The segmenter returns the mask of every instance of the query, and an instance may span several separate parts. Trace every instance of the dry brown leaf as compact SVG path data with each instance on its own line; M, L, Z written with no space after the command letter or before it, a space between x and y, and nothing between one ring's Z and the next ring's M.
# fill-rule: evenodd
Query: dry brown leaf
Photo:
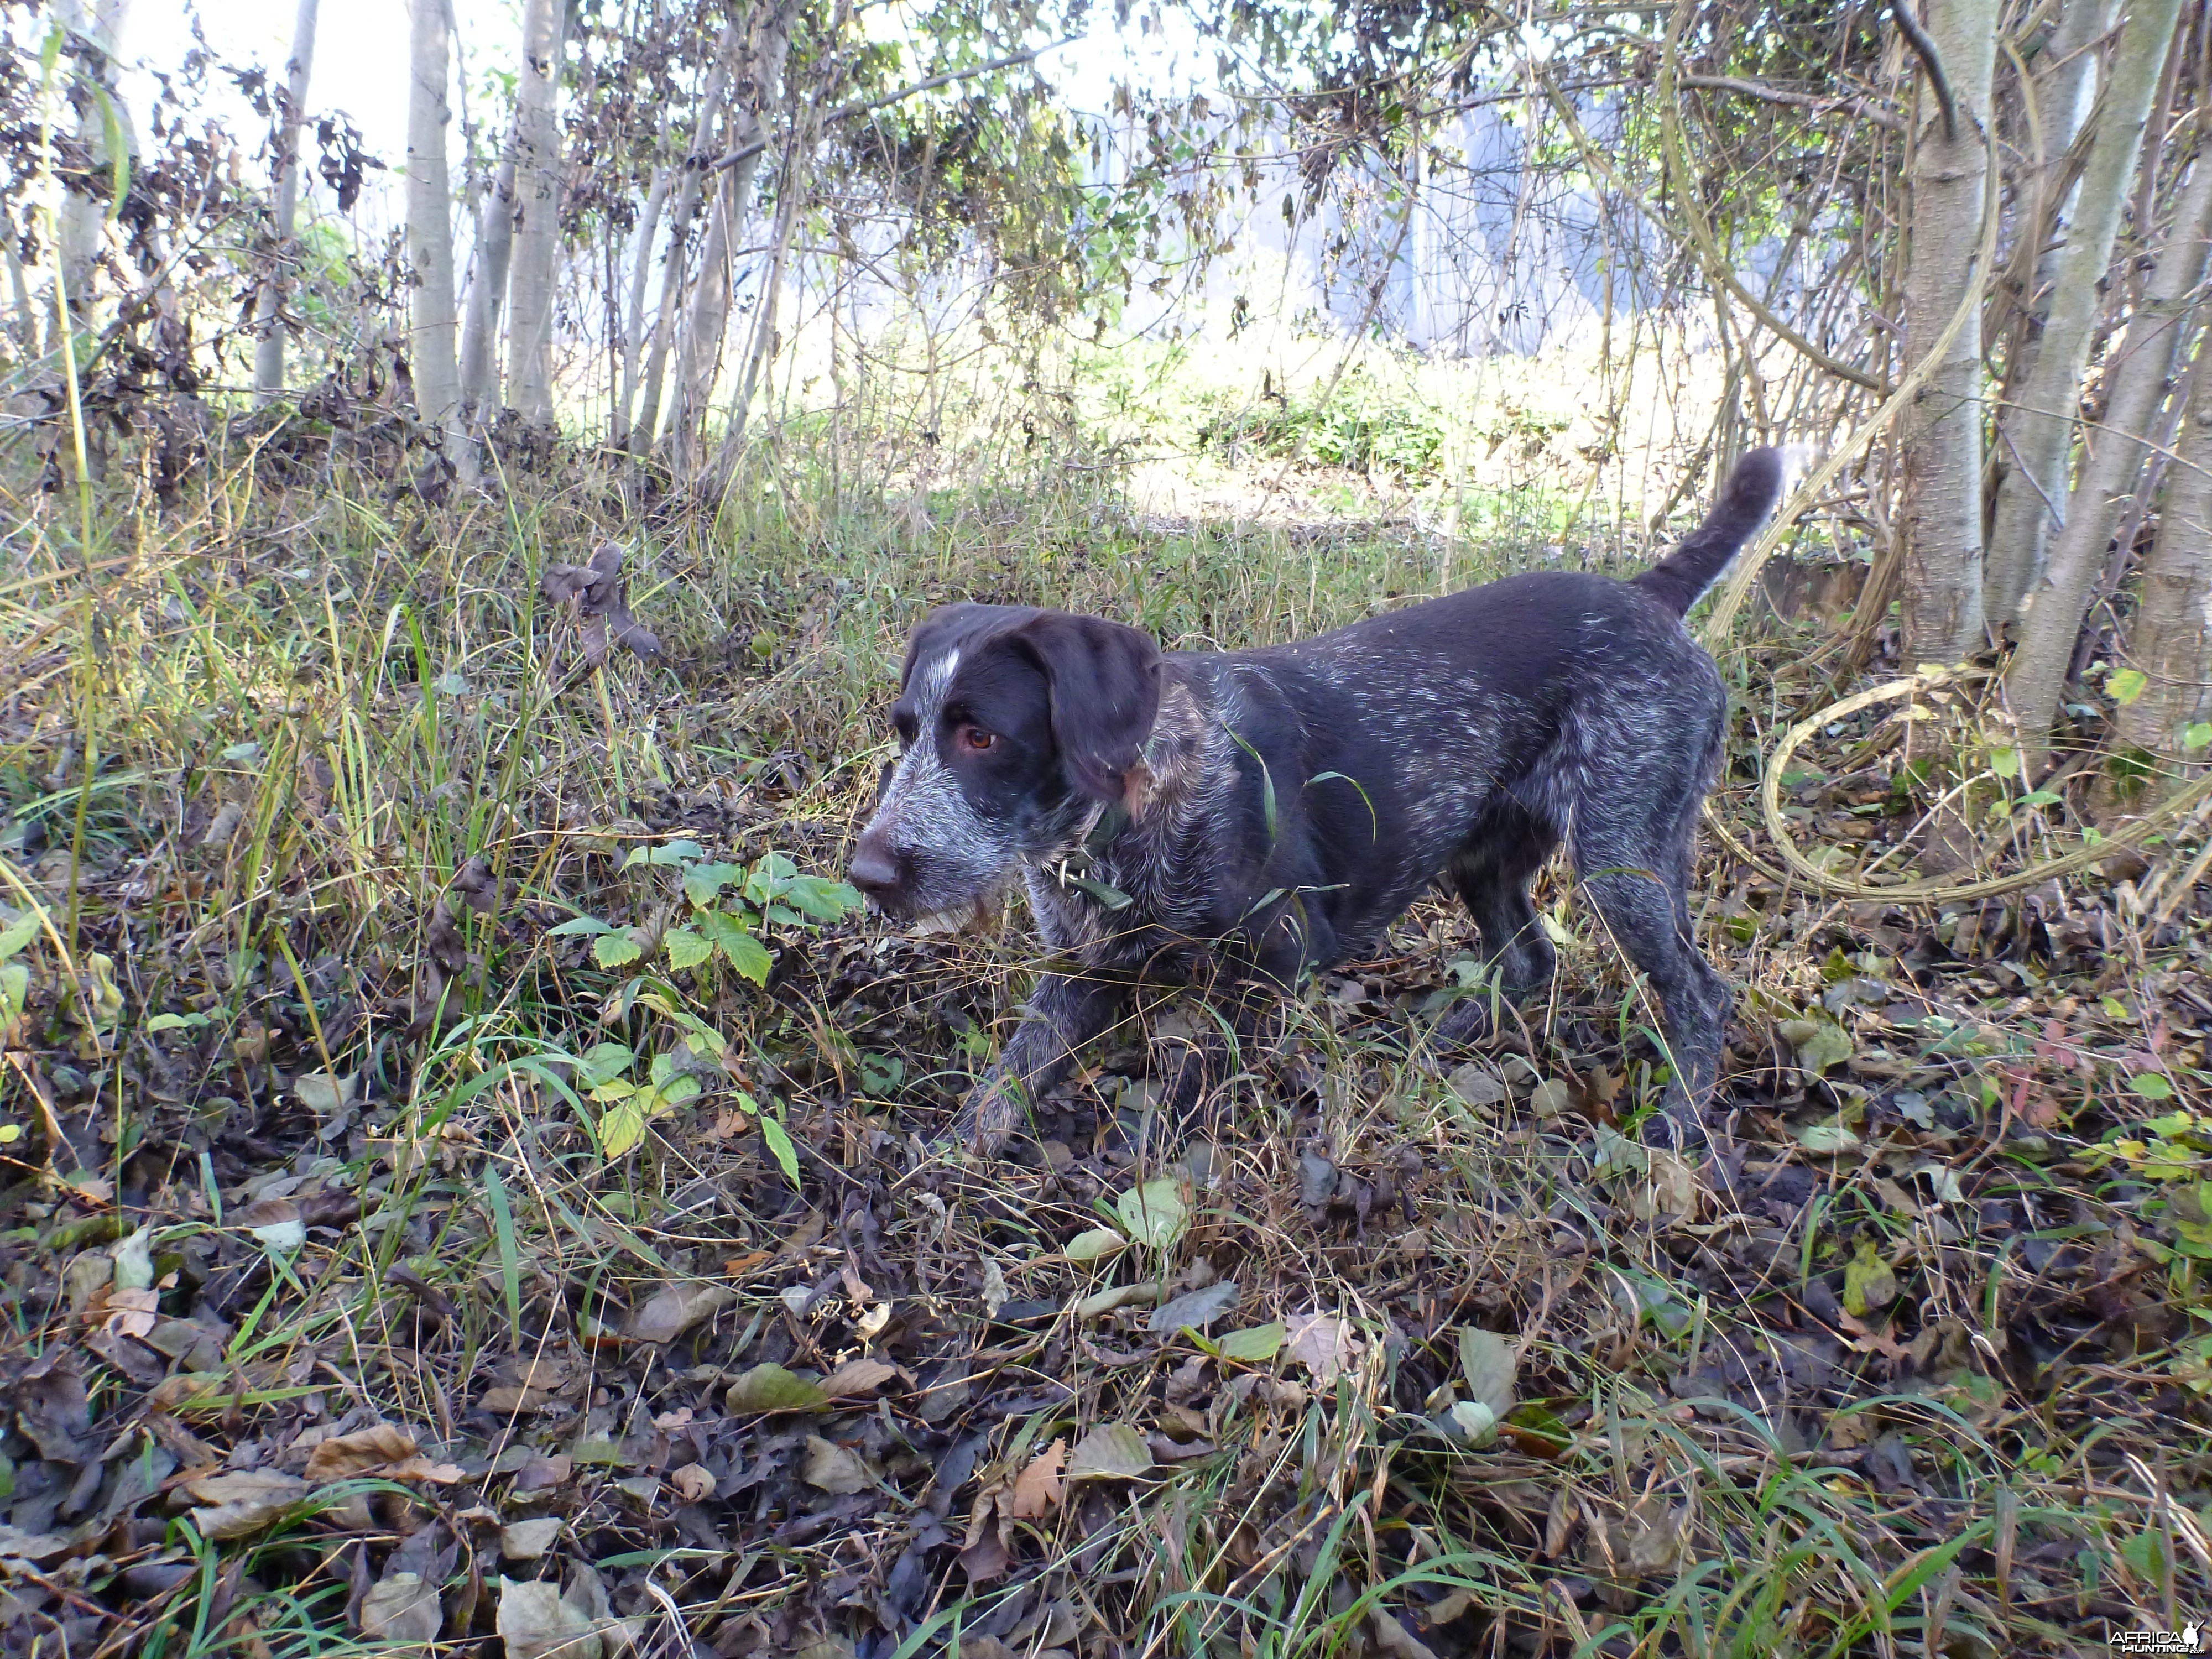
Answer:
M820 1386L823 1394L835 1400L871 1394L898 1376L897 1367L878 1358L862 1358L848 1361L823 1380Z
M821 1437L810 1435L806 1441L806 1455L801 1479L818 1489L839 1495L848 1495L869 1488L875 1484L872 1472L863 1459L857 1454Z
M1287 1319L1289 1339L1285 1350L1286 1357L1305 1366L1312 1373L1316 1387L1327 1387L1352 1364L1357 1351L1350 1329L1340 1318L1327 1313L1292 1314Z
M437 1638L444 1620L437 1586L424 1582L417 1573L404 1571L392 1574L370 1588L360 1608L360 1634L370 1640L408 1648L425 1646Z
M349 1478L415 1456L418 1443L413 1434L393 1424L379 1424L369 1428L324 1440L310 1451L305 1472L310 1483L322 1484Z
M1006 1498L1005 1512L1011 1520L1031 1520L1041 1518L1059 1505L1063 1487L1062 1473L1066 1466L1067 1448L1065 1439L1058 1439L1033 1459L1017 1479Z
M668 1478L680 1501L685 1503L701 1502L714 1494L718 1483L713 1474L696 1462L672 1470Z
M193 1522L202 1535L218 1541L248 1537L265 1528L309 1494L310 1482L274 1470L254 1470L213 1475L185 1482L185 1491L204 1506L192 1510Z
M631 1340L656 1343L671 1342L696 1323L738 1300L738 1291L726 1285L702 1281L682 1281L662 1285L631 1317L624 1334Z
M514 1582L501 1576L496 1617L496 1632L503 1640L507 1659L602 1659L604 1643L589 1614L564 1598L559 1587L550 1582Z

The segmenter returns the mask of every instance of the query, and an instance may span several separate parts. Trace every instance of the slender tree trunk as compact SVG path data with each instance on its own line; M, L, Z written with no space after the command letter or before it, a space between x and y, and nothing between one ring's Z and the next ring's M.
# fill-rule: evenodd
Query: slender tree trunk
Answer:
M94 170L111 179L116 158L108 140L110 112L122 134L125 155L135 161L136 146L118 83L118 52L128 12L128 0L102 0L88 12L82 6L69 6L61 15L64 27L80 41L87 55L70 81L70 95L76 112L76 137ZM94 274L112 204L88 192L74 191L65 194L58 218L58 270L75 330L82 336L92 327ZM56 349L60 346L58 319L53 321Z
M515 201L508 301L508 400L526 422L544 426L554 421L551 380L551 343L561 190L561 147L556 111L562 53L563 9L559 0L524 0L522 53L517 84Z
M2006 690L2025 750L2038 760L2045 753L2089 589L2101 567L2124 504L2142 477L2160 410L2166 399L2178 348L2192 332L2191 319L2203 303L2198 290L2212 237L2212 149L2200 153L2175 209L2171 228L2139 306L2106 362L2104 416L2093 429L2068 502L2065 520L2052 544L2045 568L2028 596L2019 646L2006 669Z
M803 118L781 169L775 237L770 264L757 301L750 339L716 463L718 475L726 479L734 470L742 447L756 386L763 366L773 354L779 301L817 131L812 120Z
M1978 306L1971 306L1967 318L1937 368L1914 398L1903 422L1905 566L1904 646L1908 663L1959 661L1982 644L1982 363ZM1983 225L1997 0L1929 0L1923 19L1946 73L1956 113L1949 131L1924 70L1917 104L1908 259L1904 281L1906 368L1915 368L1985 277L1974 256Z
M635 405L643 343L645 297L661 220L670 191L671 170L665 166L656 170L637 234L623 321L621 370L611 430L610 442L618 450L629 447L631 419Z
M665 439L679 471L692 472L704 459L704 424L721 357L730 307L730 248L749 210L762 157L758 153L717 173L706 242L679 351L678 373ZM753 11L732 71L734 84L720 155L752 144L763 135L763 115L779 101L795 0L776 0Z
M480 208L475 251L475 269L470 283L459 356L460 393L465 420L474 428L487 424L502 402L497 345L510 264L514 214L516 164L512 132Z
M319 0L297 0L292 46L287 68L287 83L276 135L277 144L273 267L257 292L255 316L255 398L258 404L269 402L283 392L286 337L281 318L290 273L296 263L295 240L300 178L300 138L313 66Z
M446 96L450 71L447 0L412 0L410 26L410 73L407 167L407 241L416 283L411 306L410 352L418 415L425 423L458 434L459 411L451 193L445 142L449 114Z
M2179 465L2171 470L2154 544L2142 568L2139 610L2128 639L2130 664L2147 676L2148 686L2135 702L2118 708L2114 730L2122 752L2149 757L2162 771L2177 768L2188 758L2185 729L2201 718L2208 702L2208 669L2212 667L2212 376L2197 375L2176 449Z
M2179 0L2134 0L2105 94L2033 368L2000 420L2003 459L2008 464L1999 482L1984 585L1984 612L1992 625L2013 623L2043 565L2051 527L2063 520L2069 453L2086 363L2120 218L2142 149L2143 129L2174 35ZM2156 167L2154 145L2143 165Z

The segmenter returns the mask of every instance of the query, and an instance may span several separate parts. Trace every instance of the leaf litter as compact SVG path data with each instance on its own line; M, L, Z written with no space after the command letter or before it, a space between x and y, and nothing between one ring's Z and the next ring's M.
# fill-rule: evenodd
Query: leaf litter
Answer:
M1577 929L1572 884L1547 874L1540 896L1564 943L1558 996L1456 1048L1431 1040L1474 944L1463 917L1424 904L1355 972L1328 975L1165 1146L1149 1141L1189 1011L1153 1002L1036 1113L1036 1141L986 1167L928 1147L1020 996L1022 945L890 933L830 899L864 744L851 710L764 715L757 689L669 659L629 611L619 553L546 569L553 662L600 677L554 687L487 654L448 695L440 669L222 713L252 788L156 799L82 872L83 997L35 926L9 955L18 1183L0 1247L15 1323L0 1359L0 1640L92 1653L158 1629L254 1652L317 1628L416 1649L501 1640L514 1659L631 1652L672 1609L696 1652L866 1656L961 1650L1102 1658L1149 1650L1665 1651L1700 1631L1737 1651L1904 1650L1936 1629L1951 1655L2050 1651L2209 1604L2212 1157L2203 901L2143 869L1931 910L1820 901L1714 852L1698 875L1715 953L1741 989L1720 1137L1694 1158L1645 1149L1636 1131L1663 1077L1640 988ZM1861 721L1805 754L1799 811L1897 828L1913 785L1844 766L1875 734ZM565 696L556 724L466 745L423 714L446 695L520 710ZM254 868L272 871L256 934L176 925ZM52 768L59 706L32 698L5 715ZM775 602L820 628L850 597L799 577ZM416 860L392 888L356 890L368 850L392 866ZM549 730L592 757L569 772L545 761Z

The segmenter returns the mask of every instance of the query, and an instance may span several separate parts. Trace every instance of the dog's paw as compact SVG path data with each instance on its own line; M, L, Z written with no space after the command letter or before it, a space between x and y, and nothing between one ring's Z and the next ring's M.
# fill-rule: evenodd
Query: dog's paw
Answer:
M1432 1028L1431 1040L1439 1048L1474 1045L1490 1037L1495 1027L1490 999L1486 996L1468 997L1453 1005Z
M991 1074L977 1084L964 1099L949 1131L939 1144L985 1158L992 1157L1024 1123L1027 1112L1019 1085L1009 1079Z
M1686 1152L1705 1146L1709 1137L1696 1109L1686 1099L1668 1101L1643 1121L1640 1129L1641 1138L1646 1146L1678 1153Z

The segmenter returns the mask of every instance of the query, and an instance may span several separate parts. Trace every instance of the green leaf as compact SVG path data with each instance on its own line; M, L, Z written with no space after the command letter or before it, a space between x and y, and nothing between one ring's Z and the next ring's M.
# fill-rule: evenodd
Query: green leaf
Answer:
M693 863L703 857L703 850L696 842L688 839L678 839L651 849L647 859L651 865L662 867L676 866Z
M744 872L742 866L725 862L698 864L686 870L683 878L684 890L696 909L711 908L724 886L742 879Z
M2197 721L2186 726L2181 737L2185 749L2193 750L2212 744L2212 722Z
M1846 1265L1843 1300L1844 1310L1855 1317L1863 1319L1872 1310L1895 1300L1899 1288L1891 1267L1880 1255L1872 1239L1861 1239L1853 1259Z
M634 1063L635 1056L630 1047L615 1042L601 1042L586 1052L579 1063L578 1084L586 1089L594 1088L609 1082L628 1071Z
M0 932L0 961L11 957L21 951L39 933L40 923L35 912L21 915Z
M1065 1254L1070 1261L1081 1262L1100 1260L1111 1255L1127 1248L1128 1242L1121 1234L1110 1229L1097 1228L1079 1234L1066 1245Z
M2016 805L2021 808L2034 808L2060 804L2063 799L2063 794L2045 789L2039 789L2024 795Z
M2157 1073L2144 1073L2131 1077L2129 1086L2133 1092L2146 1099L2164 1100L2171 1098L2173 1094L2172 1084L2165 1077Z
M496 1169L488 1161L483 1167L487 1202L491 1213L501 1262L504 1295L510 1317L510 1328L518 1342L521 1338L520 1260L513 1215L508 1196Z
M1187 1224L1188 1212L1178 1181L1170 1178L1152 1181L1123 1192L1116 1200L1115 1211L1130 1238L1155 1249L1164 1249L1181 1236Z
M614 931L612 925L589 915L578 915L548 930L549 936L601 935Z
M663 938L672 965L678 969L694 968L711 959L714 952L714 945L701 933L690 928L679 927L669 930Z
M1462 1369L1471 1395L1488 1407L1493 1421L1504 1417L1514 1407L1516 1357L1514 1346L1498 1334L1468 1326L1461 1330L1459 1340Z
M0 966L0 1027L3 1027L22 1012L27 1001L30 978L27 966L19 963L9 963Z
M1805 1152L1819 1155L1840 1153L1861 1145L1861 1137L1838 1119L1796 1127L1791 1132Z
M147 1023L146 1029L149 1034L177 1030L204 1027L211 1023L208 1016L198 1012L179 1014L165 1012L153 1016ZM24 971L27 979L27 970L19 969L15 971Z
M1999 776L2010 777L2021 775L2022 763L2020 750L2011 747L1999 747L1990 750L1990 769Z
M758 1364L738 1377L727 1391L724 1406L732 1414L754 1414L820 1410L830 1403L828 1395L814 1382L802 1379L777 1364Z
M701 923L737 973L759 985L764 985L774 962L769 953L758 939L746 930L740 921L726 911L706 913Z
M1218 1349L1222 1358L1246 1364L1263 1364L1272 1361L1277 1356L1287 1336L1286 1327L1279 1321L1231 1333L1218 1340Z
M858 890L843 882L821 877L804 876L793 878L781 896L790 904L817 921L833 922L860 908L864 902Z
M635 936L634 929L617 933L610 931L595 939L592 950L593 957L602 967L615 968L634 962L642 956L644 948Z
M2115 702L2124 706L2131 705L2139 700L2148 688L2148 677L2139 669L2127 668L2113 672L2106 680L2106 690Z
M797 1188L802 1185L796 1149L784 1125L771 1114L757 1113L763 1140L793 1187Z
M647 1115L640 1103L649 1096L635 1094L609 1109L599 1119L596 1132L603 1157L610 1162L620 1158L641 1144Z

